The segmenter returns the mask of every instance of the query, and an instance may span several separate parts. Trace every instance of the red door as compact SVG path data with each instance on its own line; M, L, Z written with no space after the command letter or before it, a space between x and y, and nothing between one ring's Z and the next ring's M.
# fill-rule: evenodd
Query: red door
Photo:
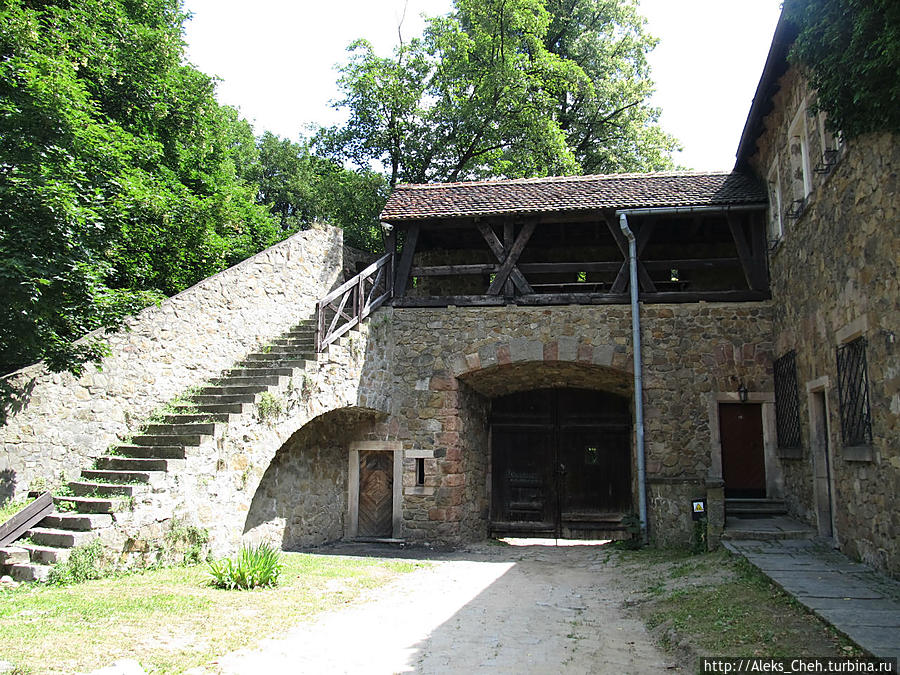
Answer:
M761 408L759 404L723 404L719 406L720 435L722 452L722 466L726 497L745 498L764 498L766 494L766 481Z

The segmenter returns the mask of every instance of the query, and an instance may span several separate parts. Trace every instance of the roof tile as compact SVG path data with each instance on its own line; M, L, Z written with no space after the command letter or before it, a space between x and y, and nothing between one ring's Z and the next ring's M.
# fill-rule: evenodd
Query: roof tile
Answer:
M607 209L733 205L764 203L767 197L764 187L749 175L733 172L659 172L655 173L596 175L436 184L399 184L390 196L381 215L383 221L398 221L424 219Z

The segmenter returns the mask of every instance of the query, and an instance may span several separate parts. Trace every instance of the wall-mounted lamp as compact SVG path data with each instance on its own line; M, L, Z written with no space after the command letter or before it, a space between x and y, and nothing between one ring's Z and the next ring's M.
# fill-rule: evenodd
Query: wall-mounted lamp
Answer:
M742 381L737 390L738 395L740 403L746 403L748 400L748 393L749 395L748 389L744 385Z

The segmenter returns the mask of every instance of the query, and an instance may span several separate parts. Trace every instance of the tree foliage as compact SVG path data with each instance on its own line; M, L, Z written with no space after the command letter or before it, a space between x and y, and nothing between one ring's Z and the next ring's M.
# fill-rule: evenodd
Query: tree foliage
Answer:
M392 186L397 182L436 182L497 176L512 177L567 174L582 171L609 171L668 168L675 142L655 125L657 112L645 103L652 89L645 58L654 41L646 35L631 0L456 0L456 11L448 16L429 18L424 35L399 45L392 58L379 57L363 39L350 45L350 61L340 69L343 97L335 104L349 111L348 124L323 131L315 141L324 153L367 167L374 161L382 164Z
M241 170L247 181L257 187L257 203L267 208L271 215L276 219L282 235L308 227L315 222L323 222L344 228L346 244L365 250L377 251L382 244L379 232L378 217L387 195L386 182L382 175L369 170L351 171L331 160L312 154L309 144L304 138L298 144L267 131L257 139L255 159Z
M848 138L875 131L900 131L900 4L893 0L786 0L784 4L785 17L800 30L792 48L791 59L805 65L809 73L812 87L817 91L816 108L827 112L827 123L832 130Z
M272 243L278 230L255 201L255 189L239 178L235 167L253 134L233 110L217 105L213 80L182 62L181 12L178 0L6 0L0 7L0 373L44 358L52 369L79 371L85 361L97 359L103 351L99 341L73 345L73 340L94 329L110 325L162 295L174 293Z

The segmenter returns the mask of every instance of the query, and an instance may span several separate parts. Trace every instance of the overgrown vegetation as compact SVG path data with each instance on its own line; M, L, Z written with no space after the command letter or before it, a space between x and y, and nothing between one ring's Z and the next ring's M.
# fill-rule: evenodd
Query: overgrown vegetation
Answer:
M893 0L784 0L784 15L800 30L789 57L809 70L812 88L818 93L812 109L826 111L829 129L851 138L867 132L886 131L900 133L900 37L900 4Z
M257 412L261 420L271 420L283 414L284 412L284 403L281 398L269 392L262 392L256 402Z
M99 579L109 574L108 567L103 557L103 550L99 540L95 540L91 543L73 548L67 560L52 566L48 580L49 584L61 586L76 584L91 580Z
M179 673L205 664L217 656L281 633L298 622L355 600L364 592L418 567L420 563L392 560L360 559L287 553L278 588L259 589L252 593L226 593L208 585L206 566L164 568L66 586L23 586L14 590L0 590L0 657L27 672L88 672L124 657L137 659L148 672Z
M15 515L33 501L32 499L20 499L16 500L8 499L0 506L0 524L4 523Z
M283 567L280 551L265 543L261 543L254 546L243 546L237 555L233 558L227 558L217 561L211 561L208 566L212 585L216 587L231 590L246 590L262 587L272 587L276 586Z

